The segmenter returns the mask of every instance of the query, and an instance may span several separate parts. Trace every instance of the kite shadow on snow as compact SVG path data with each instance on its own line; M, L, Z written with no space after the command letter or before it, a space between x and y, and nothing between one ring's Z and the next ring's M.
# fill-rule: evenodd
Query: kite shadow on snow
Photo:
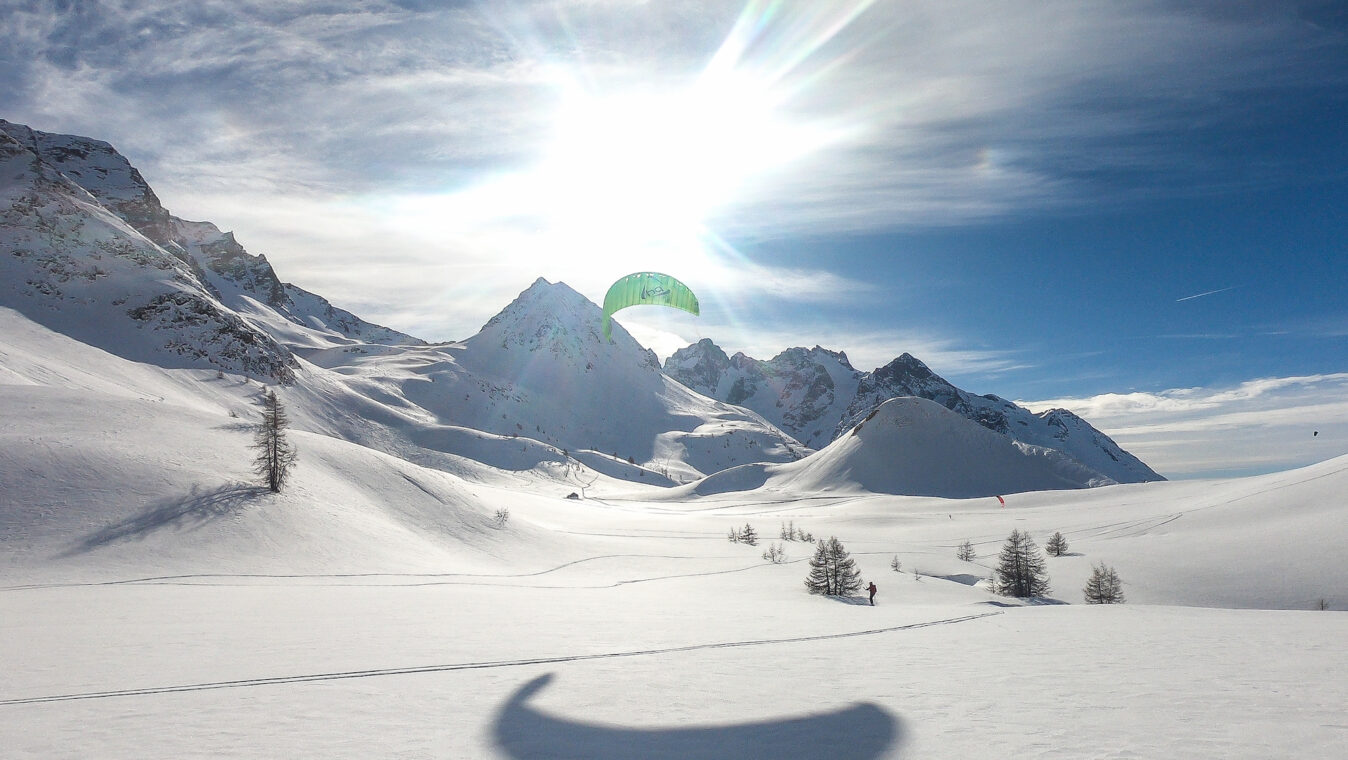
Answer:
M527 705L528 700L552 680L553 674L545 674L520 687L503 706L494 726L495 741L506 755L517 760L533 760L539 758L589 758L593 760L683 760L690 758L725 760L753 757L826 758L830 760L873 760L886 752L899 738L898 719L873 704L861 703L827 713L753 723L714 726L638 729L595 723L578 722L546 714Z
M186 497L167 498L152 506L146 511L105 527L85 537L63 556L72 556L117 543L139 540L159 530L170 529L185 531L198 529L215 520L234 514L247 502L269 491L266 487L234 483L203 491L195 485Z

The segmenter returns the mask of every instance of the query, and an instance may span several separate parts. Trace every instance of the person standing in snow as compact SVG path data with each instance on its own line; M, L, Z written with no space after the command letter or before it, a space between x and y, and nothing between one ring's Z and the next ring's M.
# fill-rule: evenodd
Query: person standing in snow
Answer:
M870 605L874 607L874 602L875 596L877 592L877 588L873 581L869 583L868 588Z

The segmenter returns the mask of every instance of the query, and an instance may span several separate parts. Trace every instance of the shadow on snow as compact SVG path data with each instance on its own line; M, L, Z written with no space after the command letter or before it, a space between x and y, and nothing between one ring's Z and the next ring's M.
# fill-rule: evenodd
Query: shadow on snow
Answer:
M725 760L752 757L793 758L827 758L831 760L868 760L881 756L898 738L898 719L873 704L863 703L829 713L751 723L718 726L638 729L602 724L577 722L543 713L527 705L528 700L552 680L553 674L545 674L520 687L503 706L494 726L495 741L509 757L519 760L542 758L592 758L596 760L639 759L646 760L704 758Z
M244 503L269 492L266 487L236 483L202 491L196 486L186 498L172 498L164 500L144 512L105 527L86 537L62 556L73 556L116 543L137 540L161 529L192 530L197 529L212 521L234 514Z

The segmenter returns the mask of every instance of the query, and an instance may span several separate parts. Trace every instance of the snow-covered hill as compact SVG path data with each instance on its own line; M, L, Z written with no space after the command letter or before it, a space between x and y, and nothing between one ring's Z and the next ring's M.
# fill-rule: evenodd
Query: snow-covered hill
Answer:
M802 494L854 490L874 493L973 498L1020 492L1093 487L1113 483L1057 450L1020 443L993 432L932 401L915 397L901 397L887 400L849 433L805 460L774 466L760 466L714 474L692 487L692 493L705 494L761 488Z
M1056 409L1037 414L994 395L977 396L956 388L907 352L874 372L860 372L851 366L845 354L817 347L788 349L769 361L756 360L739 353L730 358L708 338L671 354L664 366L666 372L700 393L754 410L810 447L821 448L841 437L888 399L910 395L931 400L990 430L1026 444L1059 450L1106 478L1116 482L1139 482L1165 479L1071 411Z
M461 343L437 346L363 320L278 277L265 257L249 254L233 235L211 224L171 216L134 166L105 142L76 136L48 134L0 120L0 245L12 255L0 257L0 306L11 307L37 323L118 356L167 368L214 369L293 386L296 419L306 428L467 476L475 469L467 460L494 467L509 463L546 478L583 482L584 467L641 482L672 484L746 463L787 462L811 452L798 438L820 445L832 441L888 398L907 394L928 398L1017 441L1063 451L1097 472L1096 482L1150 480L1160 477L1086 423L1061 409L1038 416L995 397L975 397L954 388L907 354L873 373L856 372L841 353L793 348L770 362L727 356L707 340L677 353L662 370L653 355L620 330L612 344L598 337L599 308L563 284L538 280L473 337Z

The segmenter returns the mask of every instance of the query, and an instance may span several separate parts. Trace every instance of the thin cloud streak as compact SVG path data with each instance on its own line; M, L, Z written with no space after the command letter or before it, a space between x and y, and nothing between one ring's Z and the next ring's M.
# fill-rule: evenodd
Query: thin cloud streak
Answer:
M1209 291L1176 299L1177 303L1196 299L1212 295L1229 291L1234 289L1238 286L1231 286L1229 287Z

